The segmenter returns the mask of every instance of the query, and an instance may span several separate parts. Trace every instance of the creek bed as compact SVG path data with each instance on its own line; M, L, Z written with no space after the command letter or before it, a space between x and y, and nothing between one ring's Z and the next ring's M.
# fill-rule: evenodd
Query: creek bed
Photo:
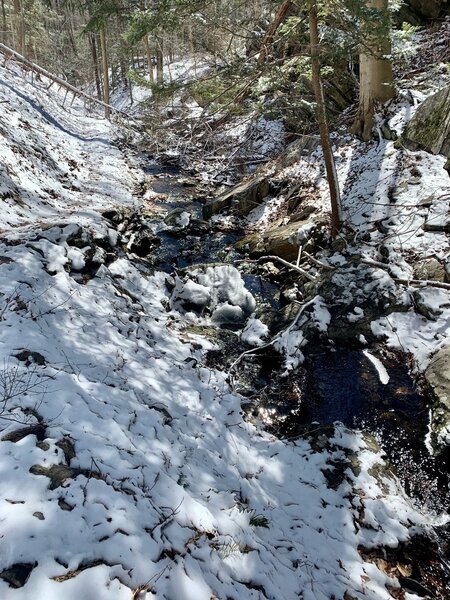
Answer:
M419 392L404 360L394 354L382 360L389 374L389 382L383 385L374 366L361 351L343 347L331 349L320 346L307 355L305 364L292 375L281 378L281 359L271 350L245 361L239 368L237 376L242 378L242 392L249 397L246 409L249 415L260 417L263 412L270 417L265 420L270 431L284 437L294 437L307 434L308 430L320 426L327 427L338 421L350 428L366 431L375 437L392 465L406 492L420 508L436 515L447 515L450 510L450 466L448 458L434 458L427 448L429 413L427 398ZM165 231L159 233L161 244L153 256L152 263L158 268L168 272L202 263L231 262L237 257L231 246L243 236L243 231L219 232L205 229L203 233L193 236ZM177 183L176 168L171 167L160 172L152 187L155 192L167 194L169 198L161 203L165 209L183 208L195 216L200 214L201 205L196 199L195 188L187 188ZM279 289L277 285L251 273L242 273L246 286L256 298L274 312L280 309ZM439 576L450 588L450 525L444 525L437 532L443 571ZM220 357L220 351L215 351L218 369L229 359L224 348ZM156 168L150 173L157 174Z

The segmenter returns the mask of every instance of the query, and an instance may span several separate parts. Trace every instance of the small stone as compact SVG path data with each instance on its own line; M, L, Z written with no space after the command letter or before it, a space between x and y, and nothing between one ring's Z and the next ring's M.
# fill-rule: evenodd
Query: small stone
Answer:
M37 511L33 513L33 516L40 520L45 520L45 518L42 512Z
M74 506L66 502L63 498L59 498L58 500L58 504L61 509L65 511L72 511L74 508Z
M43 451L46 452L50 449L50 445L48 442L42 441L38 441L40 442L37 442L36 446Z

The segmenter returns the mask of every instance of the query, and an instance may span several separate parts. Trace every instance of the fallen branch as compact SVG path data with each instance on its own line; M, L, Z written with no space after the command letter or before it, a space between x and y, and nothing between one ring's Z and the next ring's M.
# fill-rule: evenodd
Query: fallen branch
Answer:
M316 302L316 296L313 299L302 305L294 319L292 323L284 330L278 334L271 340L265 344L261 346L256 347L243 352L232 364L229 369L230 372L237 366L242 359L249 355L250 355L274 345L278 341L282 338L282 336L290 332L295 326L306 309L310 306Z
M370 259L364 259L360 262L369 266L380 268L390 273L395 283L408 286L412 286L425 287L427 286L450 290L450 283L441 282L432 280L407 279L395 277L392 273L392 267L388 264L377 261Z
M293 264L277 256L273 255L267 255L269 256L264 256L258 259L258 262L267 261L273 261L278 262L298 272L309 280L314 281L317 279L311 275L306 271L300 267Z
M331 271L335 270L335 267L332 266L320 261L310 254L303 249L302 251L302 255L304 256L311 262L317 266Z
M430 280L417 280L413 279L409 280L407 279L393 278L396 283L409 286L425 287L427 286L445 289L450 291L450 284L448 283L441 282Z

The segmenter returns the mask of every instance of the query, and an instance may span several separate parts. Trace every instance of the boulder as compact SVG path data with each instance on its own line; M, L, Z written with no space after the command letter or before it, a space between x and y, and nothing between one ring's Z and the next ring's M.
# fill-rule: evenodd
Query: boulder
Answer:
M311 253L319 245L324 245L326 238L328 226L323 216L316 217L310 217L285 224L278 225L269 229L262 233L253 234L240 241L236 246L236 250L247 252L252 256L274 255L289 261L293 261L297 258L300 244Z
M434 401L431 410L431 420L430 424L431 436L431 444L436 454L440 454L445 450L449 451L450 445L450 345L438 351L432 360L425 373L425 379L431 391Z
M403 3L395 19L399 23L406 21L416 25L422 25L432 20L435 20L445 15L449 7L448 0L408 0Z
M422 280L429 280L441 282L445 282L447 278L446 274L445 267L440 261L435 258L432 258L419 261L415 264L414 269L414 278Z
M450 158L450 86L448 86L428 98L422 103L404 131L403 137L403 141L406 146L411 149L421 149L436 154L442 154Z
M295 164L301 157L308 156L314 152L320 146L320 137L315 135L300 135L295 141L291 143L275 162L276 170L280 170Z
M270 184L268 178L263 176L259 176L243 182L220 195L218 197L204 205L203 210L203 218L207 219L227 208L235 208L241 215L246 215L257 206L262 203L263 199L269 194Z

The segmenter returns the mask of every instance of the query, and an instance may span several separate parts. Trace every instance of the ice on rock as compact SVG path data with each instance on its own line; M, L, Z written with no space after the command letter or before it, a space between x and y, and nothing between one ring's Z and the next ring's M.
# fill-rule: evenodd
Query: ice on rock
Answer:
M232 305L227 302L222 304L217 308L213 311L211 318L213 322L218 325L226 324L230 324L241 323L245 318L244 312L241 307Z
M259 347L263 345L269 334L269 328L260 320L255 317L253 314L248 321L241 335L241 340L251 346Z
M83 252L77 248L70 248L67 253L67 256L71 263L72 269L76 271L81 271L85 266L85 260Z
M172 295L172 306L187 309L197 307L200 311L208 307L212 315L212 321L218 325L228 323L240 323L253 312L256 306L256 302L253 296L246 288L239 272L236 268L230 265L214 267L209 267L204 271L198 269L192 272L186 280L177 279Z
M199 283L211 289L212 300L216 306L223 302L228 302L234 306L239 306L247 315L253 312L256 307L256 302L252 295L246 288L239 272L236 268L230 265L223 265L225 266L208 267L205 272L199 272L197 278Z
M173 292L172 301L175 306L180 305L182 307L186 307L192 305L201 309L205 308L208 304L211 298L211 294L209 288L203 285L197 283L191 279L189 279L183 283L178 277L176 281L176 286Z

